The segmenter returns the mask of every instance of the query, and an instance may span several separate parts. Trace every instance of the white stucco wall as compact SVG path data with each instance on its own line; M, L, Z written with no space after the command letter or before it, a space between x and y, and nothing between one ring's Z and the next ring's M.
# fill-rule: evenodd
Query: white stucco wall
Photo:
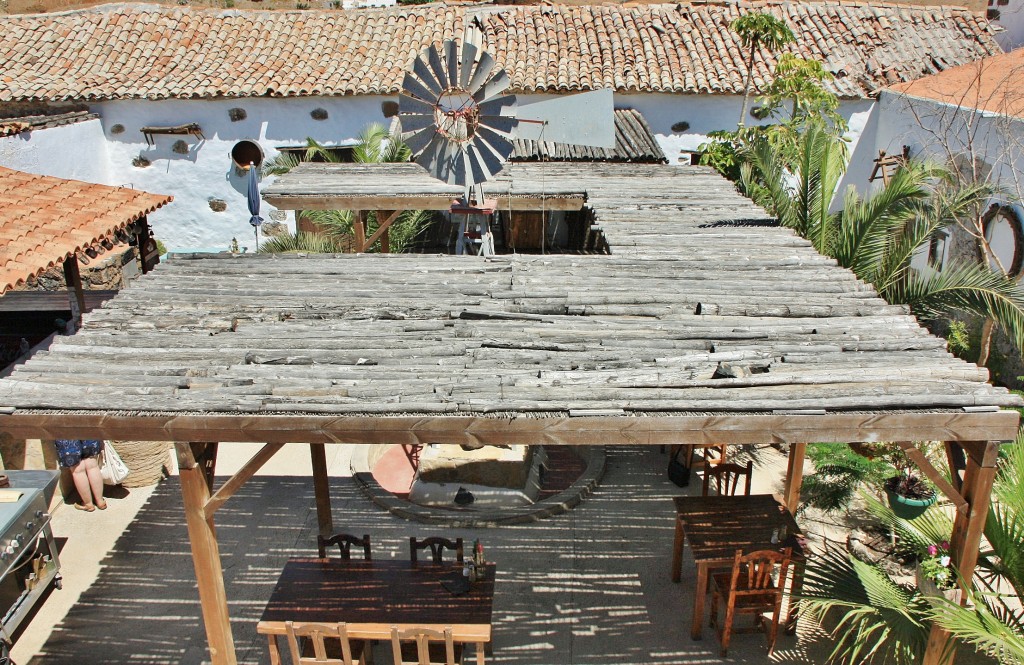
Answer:
M699 146L707 141L708 132L719 130L733 130L737 126L742 105L742 97L733 95L684 95L651 94L647 95L616 95L615 102L617 108L635 108L643 114L670 162L676 164L681 150L696 151ZM872 104L871 100L853 100L841 102L840 114L849 122L851 145L855 143ZM690 124L686 132L673 132L671 128L675 124L684 121ZM746 125L761 124L748 114ZM756 101L752 98L750 106L757 106Z
M394 97L360 96L356 97L216 100L113 101L94 104L92 109L101 119L34 132L27 139L18 137L0 139L0 163L11 168L174 195L175 201L150 217L156 235L171 250L226 250L235 237L241 246L254 247L254 237L246 204L246 176L237 174L229 153L238 140L258 141L269 160L280 146L302 145L309 136L326 145L351 145L370 122L390 123L382 114L381 103ZM635 108L644 114L671 164L677 162L681 150L696 150L711 130L735 128L742 103L742 97L657 94L616 95L617 108ZM182 135L155 135L155 145L148 145L140 129L145 126L173 126L197 122L205 138ZM841 110L857 136L870 102L845 102ZM247 118L231 122L229 109L244 108ZM209 206L210 199L224 200L228 208L215 213ZM189 145L187 154L176 154L171 147L182 139ZM315 121L309 113L320 107L328 112L327 120ZM523 95L519 103L528 104L551 96ZM683 120L691 125L685 132L672 132L672 125ZM151 163L143 169L132 164L141 155ZM261 216L270 221L272 209L264 202ZM285 220L294 231L294 218L289 212ZM124 131L113 132L118 124Z
M1008 4L1001 6L997 4L994 8L999 10L1000 18L994 23L1004 30L995 34L995 38L1004 51L1009 51L1024 45L1024 0L1009 0Z
M155 233L170 250L197 249L225 250L234 238L252 251L254 236L246 203L246 176L237 174L229 152L238 141L251 140L260 143L268 160L277 153L276 147L302 145L309 136L326 145L351 144L370 122L387 123L381 111L382 97L366 97L214 100L117 101L98 104L92 109L101 115L109 159L109 180L116 184L131 183L135 188L174 195L174 202L152 217ZM155 135L155 145L148 146L140 130L144 126L173 126L197 122L206 138L176 135ZM245 109L246 119L232 123L227 112L234 108ZM228 203L225 212L214 212L209 205L210 199L220 199ZM171 146L180 139L189 144L188 154L175 154ZM309 114L319 107L329 112L327 120L315 121ZM152 163L146 168L133 167L133 160L142 155ZM273 208L263 202L261 216L270 221ZM117 124L124 126L124 132L115 135L110 131ZM294 231L294 217L289 213L286 221ZM262 184L267 186L273 179L267 177Z
M834 207L848 187L854 187L862 196L881 187L882 179L868 183L879 150L885 150L887 154L898 154L904 145L910 146L912 157L932 160L947 165L955 155L970 165L970 154L978 160L980 175L988 182L998 185L1005 191L991 201L1011 205L1019 216L1024 212L1021 203L1024 192L1024 120L999 114L960 108L930 100L918 99L883 91L866 127L862 140L853 153L851 162L838 191ZM992 246L1000 256L1012 256L1012 248L1005 246L1009 233L997 233ZM922 252L914 261L915 267L923 267L926 257Z
M0 138L0 166L37 174L104 184L124 184L110 182L109 166L110 162L101 123L97 118L72 124L27 132L16 135Z

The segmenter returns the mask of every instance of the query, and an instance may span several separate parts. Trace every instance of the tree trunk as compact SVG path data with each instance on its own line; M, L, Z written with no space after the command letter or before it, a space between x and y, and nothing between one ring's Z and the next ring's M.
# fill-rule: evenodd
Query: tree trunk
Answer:
M753 44L751 48L750 56L747 63L747 70L745 82L744 95L742 107L738 125L739 128L743 128L746 120L749 100L750 90L752 82L752 73L757 45Z
M995 320L991 318L986 318L982 327L979 344L979 353L977 363L980 367L986 365L990 355L992 338L995 326Z

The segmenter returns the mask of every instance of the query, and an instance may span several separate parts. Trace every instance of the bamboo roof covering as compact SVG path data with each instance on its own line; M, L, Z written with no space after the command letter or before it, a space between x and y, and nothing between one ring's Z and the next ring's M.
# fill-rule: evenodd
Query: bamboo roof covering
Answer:
M18 433L159 437L177 441L534 442L592 443L605 434L630 442L826 440L990 440L1012 438L1019 416L998 408L1022 405L1020 398L987 382L987 370L955 358L901 306L889 306L868 286L773 220L709 168L656 165L517 164L512 174L518 192L545 178L564 191L584 192L611 246L611 255L511 255L488 257L413 255L177 255L88 316L77 335L57 338L49 351L37 354L0 384L0 429ZM391 192L396 181L378 176L377 188Z

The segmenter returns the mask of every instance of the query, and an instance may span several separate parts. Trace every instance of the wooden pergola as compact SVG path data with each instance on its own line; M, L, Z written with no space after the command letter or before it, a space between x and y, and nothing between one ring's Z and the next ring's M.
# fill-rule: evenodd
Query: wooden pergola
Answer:
M333 530L324 446L331 444L619 444L626 445L791 443L784 499L791 511L797 507L807 442L900 442L957 509L951 549L965 581L972 580L995 472L998 446L1017 433L1019 397L987 383L987 371L955 358L902 307L888 305L870 288L736 193L730 184L709 170L658 165L517 165L513 190L530 194L529 182L557 182L567 198L585 196L612 247L611 255L572 255L468 257L409 255L281 256L179 255L89 316L79 334L61 339L0 383L0 429L20 438L122 438L175 441L186 517L210 653L215 665L236 663L215 525L216 512L286 442L309 443L320 532ZM909 443L936 439L968 453L964 477L943 478ZM214 487L217 441L263 442L263 448L231 478ZM935 629L925 663L938 664L947 635ZM393 196L365 201L370 209L397 209ZM327 194L318 203L331 208L344 194ZM386 192L396 184L379 175L376 187ZM310 207L306 195L295 195L296 207Z

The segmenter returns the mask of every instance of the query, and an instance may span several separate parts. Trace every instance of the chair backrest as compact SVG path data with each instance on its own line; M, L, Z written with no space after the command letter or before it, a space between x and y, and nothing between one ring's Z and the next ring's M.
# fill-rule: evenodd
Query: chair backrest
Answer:
M739 488L741 479L745 479L743 494L749 496L751 491L751 487L753 463L749 460L745 466L733 463L722 463L705 466L702 492L702 496L708 496L711 482L714 478L716 492L720 495L736 495Z
M347 632L346 624L302 623L286 621L286 632L293 665L353 665L352 654ZM341 659L327 657L325 639L341 642ZM303 656L299 643L299 638L307 638L313 646L313 656Z
M461 564L464 560L463 538L458 538L453 541L442 537L430 537L420 540L410 537L410 556L413 563L417 563L417 551L426 549L430 550L433 563L439 564L443 562L443 553L445 549L454 550L456 554L456 560Z
M339 548L341 559L346 560L351 560L351 545L362 546L365 561L371 561L371 550L370 537L367 533L360 537L344 533L339 533L328 538L318 535L318 551L321 558L326 557L326 547L335 545Z
M792 548L788 547L781 551L771 550L760 550L744 555L742 550L736 550L730 588L730 596L763 595L769 591L780 596L782 592L792 558Z
M446 627L442 632L425 628L411 628L403 631L398 629L396 625L391 627L391 636L393 655L395 665L404 665L408 663L414 663L418 665L456 665L455 647L451 627ZM444 660L431 660L431 642L444 645ZM416 660L412 661L403 658L402 647L403 642L415 645ZM439 648L435 652L440 657Z

